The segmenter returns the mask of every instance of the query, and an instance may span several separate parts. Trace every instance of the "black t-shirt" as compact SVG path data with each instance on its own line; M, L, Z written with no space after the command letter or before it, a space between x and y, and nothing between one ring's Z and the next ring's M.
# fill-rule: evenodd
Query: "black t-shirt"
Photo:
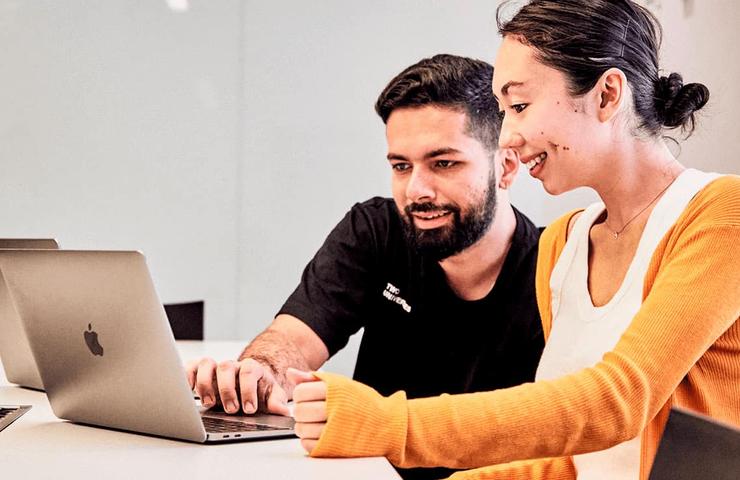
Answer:
M485 298L474 301L461 300L448 286L443 270L437 262L421 256L407 245L402 228L402 221L393 200L377 197L354 206L334 229L304 271L299 285L279 312L295 316L311 327L325 343L331 355L346 345L349 337L364 326L364 332L354 373L355 379L371 386L385 396L402 389L410 398L490 390L512 386L533 380L544 343L541 322L536 303L534 285L538 237L541 231L515 209L517 223L511 246L495 285Z

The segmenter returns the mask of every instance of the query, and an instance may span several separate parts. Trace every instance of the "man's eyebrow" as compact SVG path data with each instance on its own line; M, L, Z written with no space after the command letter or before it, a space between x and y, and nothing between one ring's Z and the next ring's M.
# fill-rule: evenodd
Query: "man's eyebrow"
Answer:
M392 160L408 161L407 160L407 158L402 155L389 152L387 155L387 160L391 161Z
M442 148L434 149L424 154L424 159L429 159L441 156L452 154L456 154L463 153L459 150L451 147L444 147ZM391 161L392 160L408 161L407 157L397 154L391 152L387 154L387 160Z
M424 157L428 159L446 155L451 154L461 153L460 150L450 147L445 147L433 150L425 154Z

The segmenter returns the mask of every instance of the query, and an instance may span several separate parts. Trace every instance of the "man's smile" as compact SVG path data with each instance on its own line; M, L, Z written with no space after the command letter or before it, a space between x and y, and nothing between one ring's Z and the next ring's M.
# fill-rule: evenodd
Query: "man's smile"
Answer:
M414 222L417 227L427 229L436 228L447 223L447 219L453 212L449 210L434 210L436 211L415 212L411 212L411 216L414 218Z

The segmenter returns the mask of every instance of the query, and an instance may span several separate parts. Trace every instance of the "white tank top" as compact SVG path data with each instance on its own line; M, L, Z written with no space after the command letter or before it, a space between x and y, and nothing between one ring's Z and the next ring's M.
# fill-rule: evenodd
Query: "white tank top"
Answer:
M588 254L590 229L604 211L604 203L590 205L576 221L550 277L552 316L552 328L537 370L536 380L557 378L597 364L607 352L613 349L641 306L644 277L656 247L696 193L719 175L688 169L681 173L656 204L648 219L634 256L620 287L608 303L597 308L593 305L588 288ZM579 479L619 480L634 480L639 477L640 445L638 437L602 451L573 456Z

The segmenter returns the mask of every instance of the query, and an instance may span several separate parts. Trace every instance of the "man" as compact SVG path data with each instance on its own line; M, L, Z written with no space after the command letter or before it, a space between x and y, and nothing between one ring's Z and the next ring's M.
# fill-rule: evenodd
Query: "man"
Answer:
M264 410L286 415L293 388L284 375L289 366L305 370L317 369L347 343L349 336L365 327L353 377L386 395L404 389L410 398L502 388L533 380L543 345L542 329L534 295L534 276L539 229L509 204L508 191L520 164L514 151L498 149L497 141L501 123L491 85L493 68L485 62L448 55L438 55L407 68L389 83L378 99L376 110L386 125L389 164L391 168L393 199L376 198L355 205L335 228L304 271L300 284L283 306L271 325L244 350L238 362L203 359L188 366L188 379L208 407L220 402L228 412Z

